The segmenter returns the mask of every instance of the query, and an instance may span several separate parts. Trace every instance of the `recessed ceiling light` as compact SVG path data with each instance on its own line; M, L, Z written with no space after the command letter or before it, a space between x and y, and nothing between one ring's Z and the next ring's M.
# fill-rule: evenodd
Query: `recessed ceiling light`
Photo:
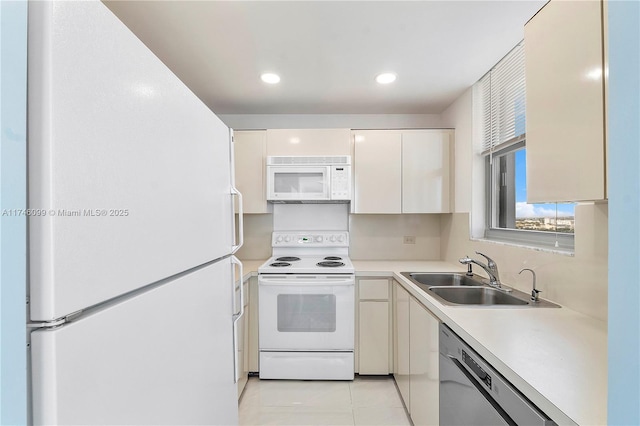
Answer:
M397 76L393 73L382 73L376 76L376 81L380 84L387 84L391 83L395 81Z
M266 83L271 84L276 84L280 82L280 78L277 74L271 73L265 73L261 75L261 80Z

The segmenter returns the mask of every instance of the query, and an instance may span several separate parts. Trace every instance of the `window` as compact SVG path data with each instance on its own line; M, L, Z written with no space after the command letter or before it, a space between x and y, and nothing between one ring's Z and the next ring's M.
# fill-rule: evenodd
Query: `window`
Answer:
M511 241L529 245L553 247L568 250L573 250L574 216L574 204L527 204L526 199L526 162L524 46L522 41L488 72L477 84L477 92L481 101L476 103L482 122L482 151L481 155L485 156L486 198L486 219L485 238L494 240Z

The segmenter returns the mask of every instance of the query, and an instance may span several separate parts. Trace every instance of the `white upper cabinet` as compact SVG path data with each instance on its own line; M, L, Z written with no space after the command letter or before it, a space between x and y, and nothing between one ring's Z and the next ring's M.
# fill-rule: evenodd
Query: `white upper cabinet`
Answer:
M316 155L327 156L350 155L350 129L269 129L267 132L267 156L312 156Z
M243 207L244 213L269 213L269 206L266 199L265 169L266 165L266 131L262 130L258 131L235 131L234 136L235 178L236 186L243 196Z
M450 171L449 164L450 137L452 137L452 131L442 130L422 130L418 131L403 131L402 136L402 213L443 213L450 212Z
M354 156L355 198L354 213L392 214L409 213L443 213L450 212L450 149L453 134L452 130L431 129L427 130L370 130L353 132L354 144Z
M606 199L605 158L605 131L603 29L602 3L598 1L567 1L553 0L545 5L525 26L526 121L527 151L527 199L528 203L594 200Z
M402 135L400 131L374 130L353 132L355 142L353 159L355 180L354 191L354 213L397 214L401 213L402 201Z

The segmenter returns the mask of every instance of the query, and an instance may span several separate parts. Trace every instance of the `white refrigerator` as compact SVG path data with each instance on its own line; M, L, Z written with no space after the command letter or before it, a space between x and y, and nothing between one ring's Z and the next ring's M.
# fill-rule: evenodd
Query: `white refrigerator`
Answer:
M29 300L31 421L35 424L236 424L238 420L235 360L235 326L243 306L234 289L237 261L233 255L241 243L241 223L234 223L233 152L230 130L123 24L100 1L34 1L29 3L28 55L29 185Z

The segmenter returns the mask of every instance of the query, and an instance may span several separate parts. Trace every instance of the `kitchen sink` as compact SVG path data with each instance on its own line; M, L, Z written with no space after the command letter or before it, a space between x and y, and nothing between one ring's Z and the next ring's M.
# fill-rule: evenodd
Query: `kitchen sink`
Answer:
M541 299L537 302L531 301L529 294L506 287L499 289L488 286L488 280L475 274L469 276L463 273L441 273L401 272L401 275L407 278L423 291L435 297L444 304L452 306L500 306L523 307L552 307L559 308L560 306L551 302Z
M484 287L430 287L429 291L445 301L452 304L463 305L529 305L529 302L521 299L503 291L494 288Z

